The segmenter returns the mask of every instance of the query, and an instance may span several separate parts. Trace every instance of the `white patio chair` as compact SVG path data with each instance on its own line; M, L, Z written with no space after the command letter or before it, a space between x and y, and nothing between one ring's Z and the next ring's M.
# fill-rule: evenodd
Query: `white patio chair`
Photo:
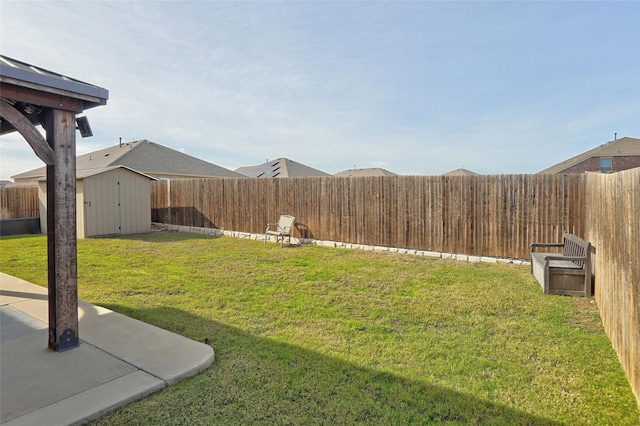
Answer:
M281 215L278 223L271 223L267 224L267 228L265 232L264 243L266 244L267 239L271 236L276 236L276 244L279 240L282 246L284 242L285 237L288 238L288 242L290 245L291 234L293 226L295 222L295 217L288 215Z

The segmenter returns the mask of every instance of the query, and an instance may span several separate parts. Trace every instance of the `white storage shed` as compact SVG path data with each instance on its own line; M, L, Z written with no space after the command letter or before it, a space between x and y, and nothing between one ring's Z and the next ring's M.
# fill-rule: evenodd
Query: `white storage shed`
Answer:
M151 181L157 179L123 166L113 166L99 169L78 170L76 178L76 208L77 238L113 235L125 235L151 232ZM47 228L46 199L46 181L41 180L38 184L39 188L40 220L42 232L46 234Z

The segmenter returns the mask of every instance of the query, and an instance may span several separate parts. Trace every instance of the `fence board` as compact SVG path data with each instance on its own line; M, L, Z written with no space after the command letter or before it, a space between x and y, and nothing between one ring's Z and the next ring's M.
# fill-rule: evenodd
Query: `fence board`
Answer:
M587 238L595 246L595 298L598 305L605 330L609 337L622 365L626 372L636 397L640 404L640 261L640 183L640 168L605 175L594 173L587 173L587 201L586 220L589 225Z

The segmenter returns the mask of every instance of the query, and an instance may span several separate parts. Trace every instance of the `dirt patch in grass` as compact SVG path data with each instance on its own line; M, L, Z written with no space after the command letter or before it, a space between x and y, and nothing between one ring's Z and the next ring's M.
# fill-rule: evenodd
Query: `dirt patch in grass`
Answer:
M594 298L593 297L585 298L580 297L573 300L576 310L573 315L573 321L576 326L585 331L601 333L604 330L602 324L598 308Z

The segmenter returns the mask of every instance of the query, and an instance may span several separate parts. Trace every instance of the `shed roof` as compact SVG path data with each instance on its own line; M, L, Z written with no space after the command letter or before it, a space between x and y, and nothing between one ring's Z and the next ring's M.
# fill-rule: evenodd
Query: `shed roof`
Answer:
M622 138L613 140L556 164L537 173L540 174L554 174L559 173L592 157L602 157L633 156L640 155L640 138L623 137Z
M116 145L111 147L78 156L76 160L76 167L79 175L83 170L93 170L118 165L150 175L159 175L166 174L199 177L205 176L210 177L246 177L240 174L216 165L145 139ZM37 179L42 176L46 175L46 167L41 167L13 176L14 179Z
M91 169L79 170L76 175L77 180L83 179L101 174L117 169L124 169L154 181L159 179L152 176L147 175L138 171L125 166L119 165L95 169ZM46 177L42 177L37 180L40 181L46 181Z
M350 169L342 171L333 175L336 177L354 177L377 176L397 176L397 174L382 168L363 168L361 169Z
M245 176L253 178L267 178L302 177L325 176L330 176L329 174L319 170L294 161L286 158L278 158L278 159L270 161L254 166L246 166L237 168L235 171Z

